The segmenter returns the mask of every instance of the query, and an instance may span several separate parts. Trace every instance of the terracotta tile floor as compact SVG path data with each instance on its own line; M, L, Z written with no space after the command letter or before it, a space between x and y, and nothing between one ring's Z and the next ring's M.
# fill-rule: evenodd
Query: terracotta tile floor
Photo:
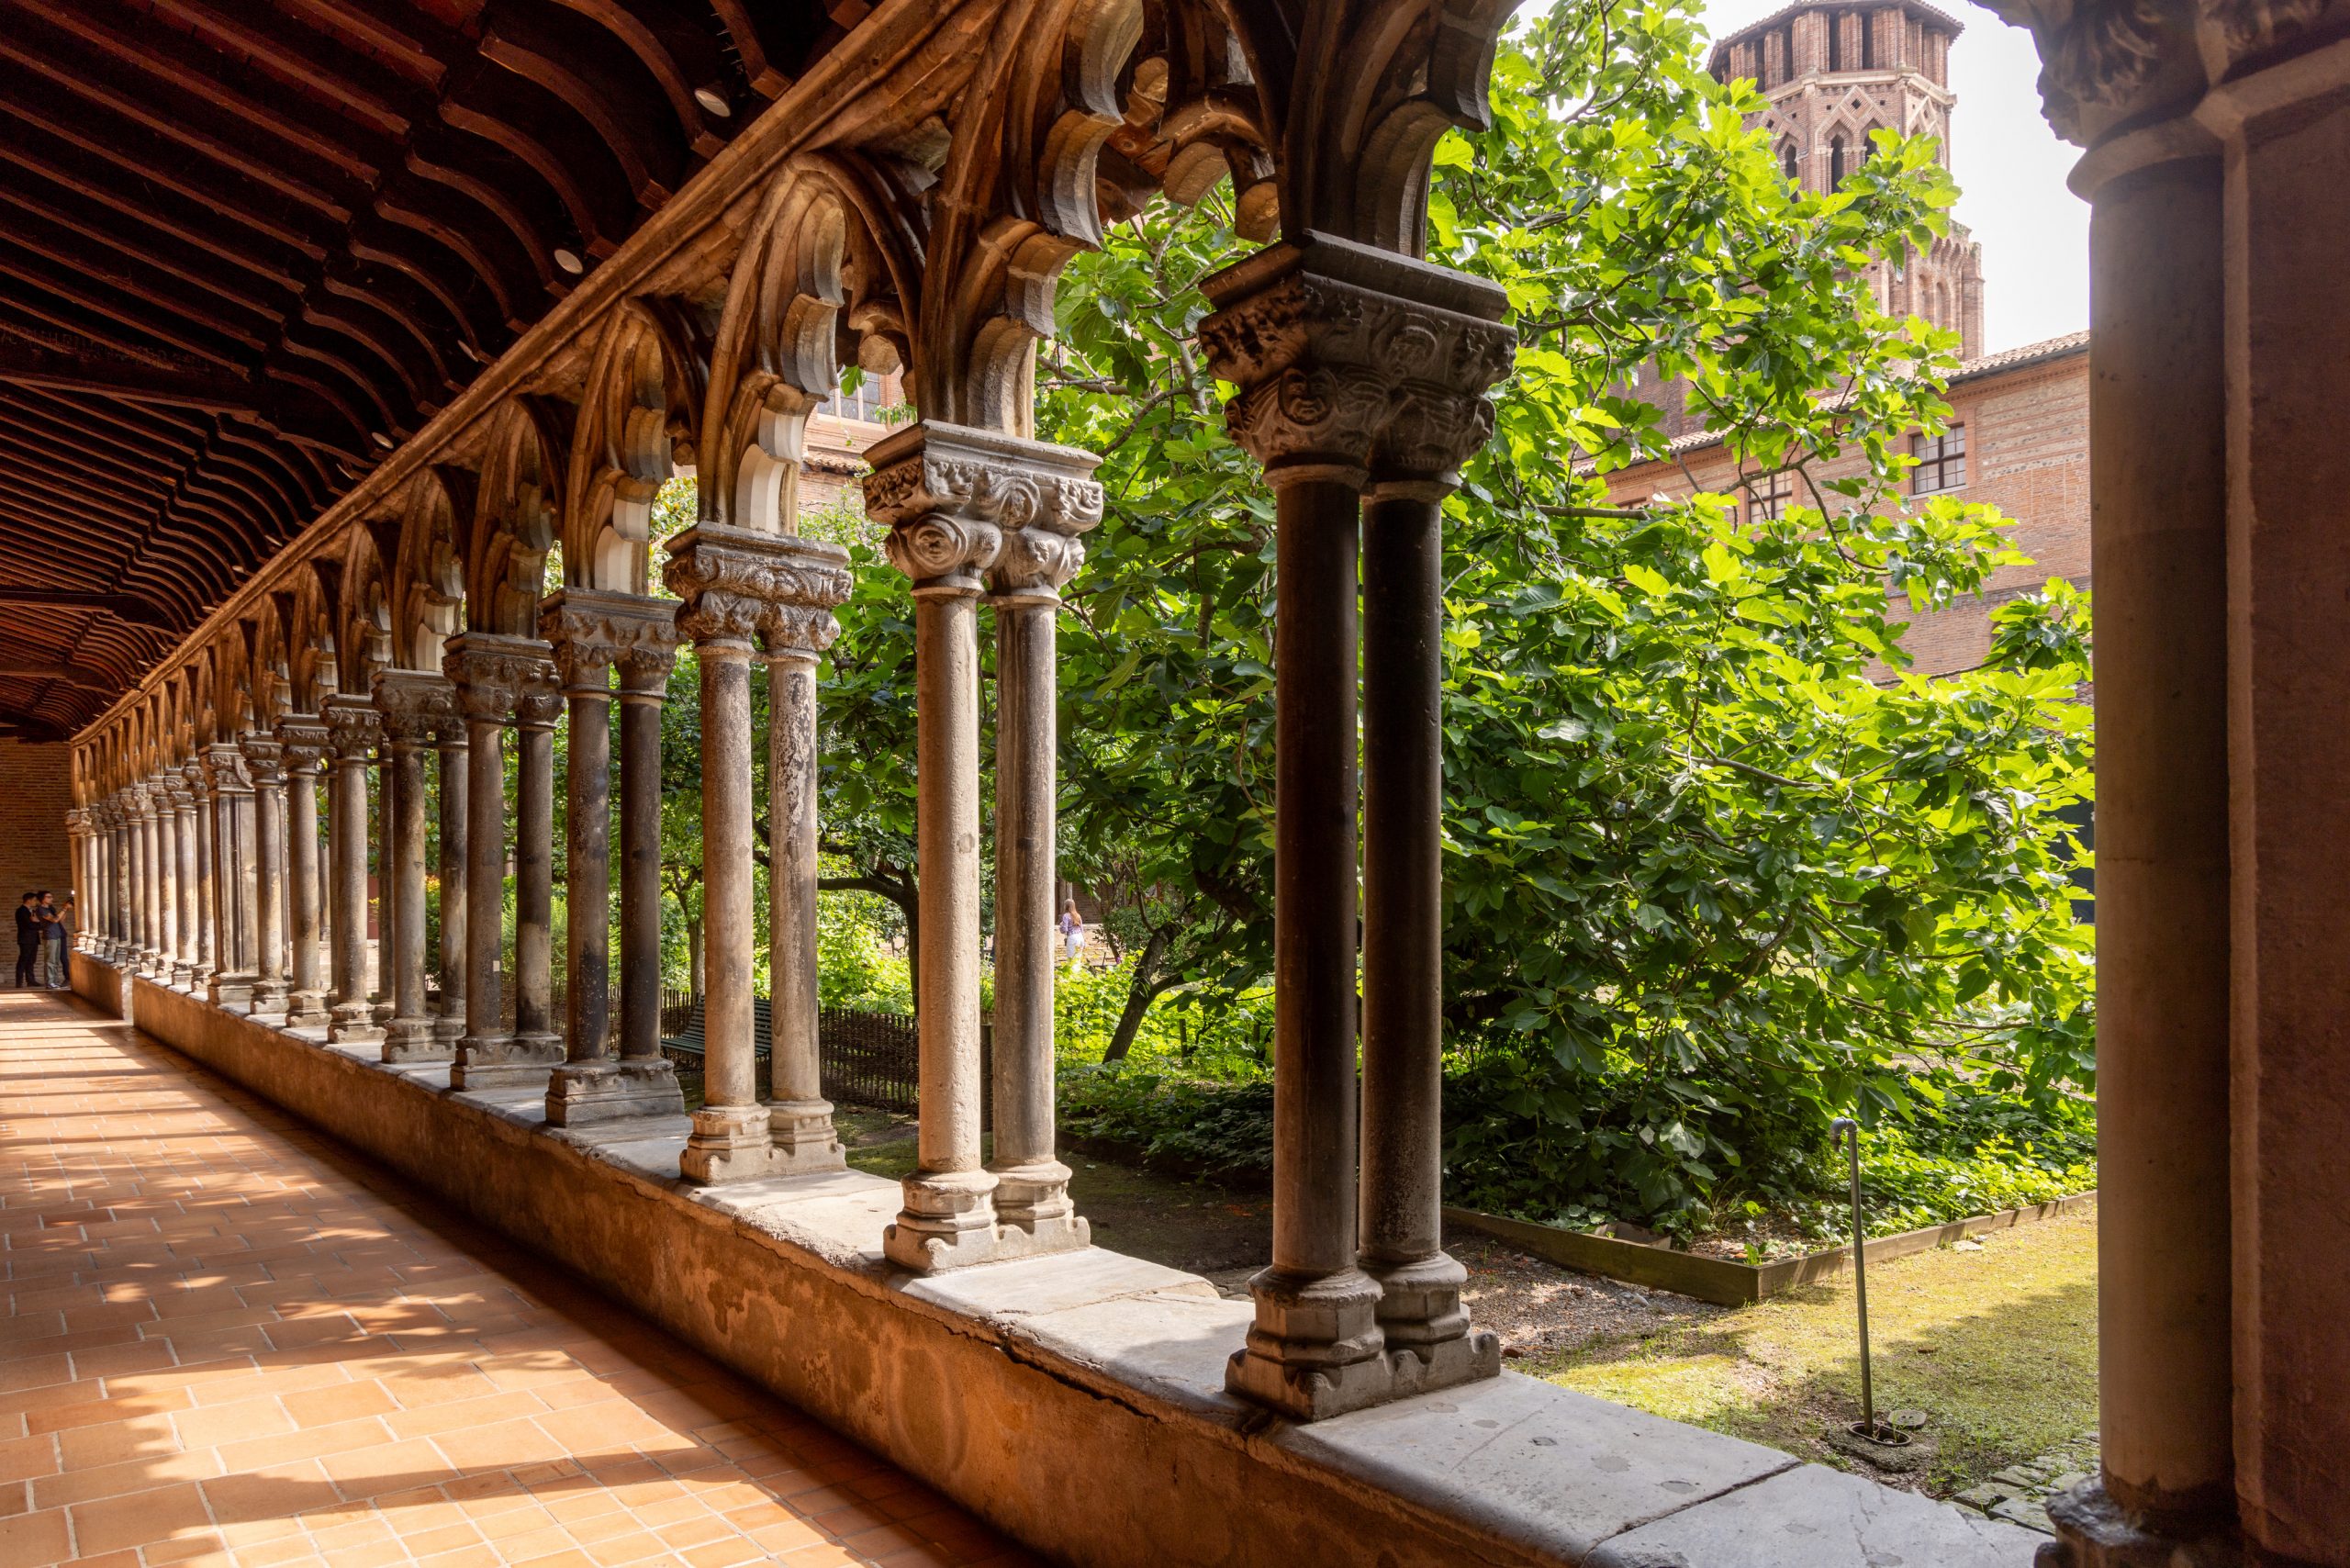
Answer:
M0 1321L0 1568L53 1562L297 1564L1009 1564L1028 1560L944 1498L488 1233L438 1213L434 1200L141 1036L41 993L0 992L0 1232L10 1314Z

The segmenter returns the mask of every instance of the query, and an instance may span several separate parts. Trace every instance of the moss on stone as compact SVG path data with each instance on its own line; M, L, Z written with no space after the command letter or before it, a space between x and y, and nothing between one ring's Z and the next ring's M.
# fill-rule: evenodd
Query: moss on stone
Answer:
M1923 1409L1936 1452L1921 1476L1925 1489L1944 1495L2076 1438L2097 1422L2096 1222L2094 1206L2063 1217L1985 1237L1980 1249L1938 1249L1873 1268L1868 1278L1878 1412ZM1824 1431L1859 1417L1859 1375L1852 1290L1848 1277L1645 1338L1602 1342L1523 1367L1562 1385L1847 1468L1855 1466L1825 1446Z

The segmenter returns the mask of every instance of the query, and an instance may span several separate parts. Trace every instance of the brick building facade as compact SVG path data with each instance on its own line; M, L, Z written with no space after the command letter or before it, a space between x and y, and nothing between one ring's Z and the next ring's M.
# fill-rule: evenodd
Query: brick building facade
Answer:
M2032 563L1997 573L1983 595L1931 614L1911 616L1902 642L1920 674L1952 674L1978 665L1989 650L1989 614L1998 604L2059 576L2084 588L2089 588L2088 336L2085 331L1972 360L1953 379L1946 398L1953 412L1948 436L1914 439L1913 453L1921 459L1907 486L1918 497L1946 493L1958 499L1990 504L2014 519L2013 543ZM1796 498L1791 476L1762 479L1740 469L1716 438L1700 433L1676 439L1671 458L1618 472L1608 478L1610 497L1620 505L1659 495L1684 497L1697 490L1734 495L1744 516L1765 511ZM1820 466L1822 480L1862 467L1855 458Z
M0 892L12 909L23 891L47 889L58 893L61 904L73 883L67 837L64 829L65 814L72 807L70 745L0 739Z

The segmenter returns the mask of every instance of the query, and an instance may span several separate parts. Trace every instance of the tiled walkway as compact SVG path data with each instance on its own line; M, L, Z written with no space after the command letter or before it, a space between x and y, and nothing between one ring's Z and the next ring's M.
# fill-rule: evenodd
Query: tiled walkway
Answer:
M67 1561L122 1564L928 1564L1024 1562L1002 1539L932 1492L480 1228L451 1220L431 1197L351 1157L279 1112L121 1025L39 993L0 992L0 1229L10 1316L0 1321L0 1568Z

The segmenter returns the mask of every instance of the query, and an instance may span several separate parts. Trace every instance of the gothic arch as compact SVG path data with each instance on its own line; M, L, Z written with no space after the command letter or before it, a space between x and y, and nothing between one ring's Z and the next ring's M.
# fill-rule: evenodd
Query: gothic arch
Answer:
M470 533L465 577L465 625L471 631L517 637L534 638L548 554L562 537L561 514L569 438L567 410L547 398L525 397L510 400L495 416L481 475L476 509Z
M607 323L591 362L565 466L561 554L566 585L641 595L648 591L651 508L660 484L698 461L696 429L700 412L696 393L700 375L697 311L679 301L631 299Z
M391 664L393 657L391 587L374 532L364 526L352 529L344 554L336 623L339 689L364 697L372 689L375 674Z
M443 465L423 469L411 483L403 510L391 581L391 666L397 668L440 672L444 640L460 630L465 587L466 537L476 506L474 476L463 468Z
M290 622L289 672L290 696L295 712L317 715L323 700L338 690L334 596L330 565L314 560L305 562L297 571Z

